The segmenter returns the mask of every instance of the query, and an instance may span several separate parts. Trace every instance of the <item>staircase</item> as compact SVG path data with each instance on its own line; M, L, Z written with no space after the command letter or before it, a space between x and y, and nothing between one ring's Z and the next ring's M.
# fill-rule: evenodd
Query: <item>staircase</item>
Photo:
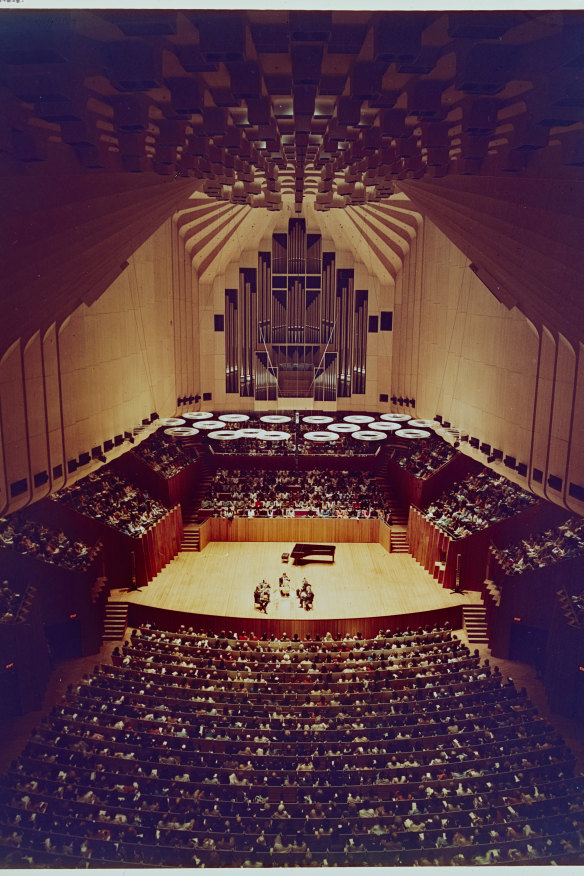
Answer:
M209 494L211 484L213 480L213 474L207 467L203 471L192 496L190 504L183 514L183 537L181 545L181 551L194 552L200 552L200 515L199 513L202 500Z
M192 523L185 523L183 537L181 545L181 551L200 552L200 533L198 524Z
M386 476L386 465L379 473L376 479L378 489L384 498L384 505L391 513L391 527L390 548L392 553L409 553L409 545L407 535L407 530L409 511L401 502L391 489Z
M391 549L391 553L409 553L409 546L407 534L407 530L405 527L397 526L392 524L391 529L390 543Z
M105 608L103 641L114 641L123 640L126 632L128 617L128 603L107 601Z
M486 608L482 605L463 605L463 619L464 625L468 638L469 644L488 644L488 630L486 620Z

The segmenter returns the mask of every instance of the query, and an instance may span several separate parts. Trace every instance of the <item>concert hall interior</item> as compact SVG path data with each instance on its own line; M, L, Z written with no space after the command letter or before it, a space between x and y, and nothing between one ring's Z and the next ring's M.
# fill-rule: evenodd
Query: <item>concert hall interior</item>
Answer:
M5 868L584 864L584 355L584 182L584 12L575 11L192 10L26 9L13 1L0 17L0 710L0 861Z

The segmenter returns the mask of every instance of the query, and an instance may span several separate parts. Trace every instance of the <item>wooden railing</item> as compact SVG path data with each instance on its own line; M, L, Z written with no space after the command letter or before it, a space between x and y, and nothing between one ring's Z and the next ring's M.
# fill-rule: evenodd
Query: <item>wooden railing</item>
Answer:
M448 558L451 553L451 540L450 536L425 517L421 511L411 505L408 523L408 541L411 554L425 569L445 586L453 586L456 570L456 561L454 561L454 568L448 568ZM445 564L442 570L440 564Z
M69 535L91 544L99 540L103 545L104 569L99 573L107 576L112 589L129 587L134 577L138 586L145 586L180 549L183 531L182 513L179 505L175 506L140 537L135 538L78 511L58 501L47 499L33 505L27 512L32 517L53 528L61 528Z
M178 554L182 540L183 532L183 523L180 504L173 508L139 539L132 539L135 559L136 580L137 586L142 586L152 580L172 558Z
M173 507L180 503L183 513L188 506L190 498L201 475L202 464L199 460L195 460L189 465L168 479L152 468L135 453L126 453L112 463L112 468L119 474L138 486L167 507Z
M462 480L470 474L476 473L482 469L482 465L466 455L459 453L426 478L419 478L409 471L403 468L392 458L387 458L387 477L392 489L405 505L413 505L419 508L425 508L446 490L450 488L454 482Z

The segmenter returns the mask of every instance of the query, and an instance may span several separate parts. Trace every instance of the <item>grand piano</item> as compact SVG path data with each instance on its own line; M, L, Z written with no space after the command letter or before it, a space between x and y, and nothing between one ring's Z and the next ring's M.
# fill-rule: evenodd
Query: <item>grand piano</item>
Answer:
M297 543L289 555L296 565L302 564L309 562L329 561L334 563L336 545L328 545L308 543Z

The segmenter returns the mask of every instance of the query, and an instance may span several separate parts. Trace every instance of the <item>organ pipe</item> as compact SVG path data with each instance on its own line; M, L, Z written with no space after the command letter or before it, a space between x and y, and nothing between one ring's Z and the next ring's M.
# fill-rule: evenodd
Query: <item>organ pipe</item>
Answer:
M279 374L287 388L323 401L365 392L365 377L367 342L367 291L354 291L354 273L351 269L336 270L334 252L322 252L322 237L318 234L307 234L304 219L290 219L287 233L272 234L272 252L258 252L257 269L240 268L238 290L226 290L226 329L225 346L227 391L264 400L277 398Z

